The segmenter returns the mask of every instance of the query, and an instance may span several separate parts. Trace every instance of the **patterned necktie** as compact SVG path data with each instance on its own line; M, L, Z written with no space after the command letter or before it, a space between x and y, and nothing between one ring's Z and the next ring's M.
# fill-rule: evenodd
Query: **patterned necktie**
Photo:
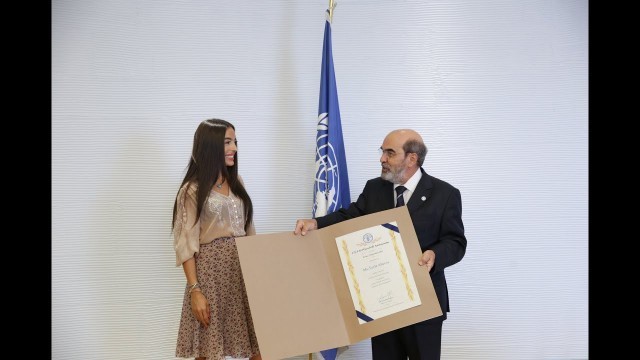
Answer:
M404 200L403 195L404 192L407 188L401 185L397 187L396 188L395 190L397 194L396 201L396 207L404 206L405 204Z

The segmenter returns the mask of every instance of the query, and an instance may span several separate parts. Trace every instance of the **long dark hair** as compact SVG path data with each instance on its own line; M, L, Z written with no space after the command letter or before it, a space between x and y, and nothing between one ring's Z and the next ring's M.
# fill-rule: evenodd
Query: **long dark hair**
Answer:
M213 118L202 121L199 125L194 135L193 146L185 177L182 182L180 188L187 183L197 183L197 216L195 222L199 219L203 206L220 174L226 179L231 190L235 194L243 201L246 221L244 227L246 232L252 222L253 208L251 199L238 176L238 152L235 153L233 166L226 166L224 148L225 134L228 127L235 129L234 125L225 120ZM172 230L175 225L177 213L178 200L176 196L173 209Z

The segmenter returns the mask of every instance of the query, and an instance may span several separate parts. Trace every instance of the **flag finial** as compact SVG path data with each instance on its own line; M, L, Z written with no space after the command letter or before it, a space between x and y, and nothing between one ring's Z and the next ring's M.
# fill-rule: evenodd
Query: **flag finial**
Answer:
M329 0L329 10L328 8L329 14L329 22L332 23L333 9L335 8L336 4L335 5L334 0Z

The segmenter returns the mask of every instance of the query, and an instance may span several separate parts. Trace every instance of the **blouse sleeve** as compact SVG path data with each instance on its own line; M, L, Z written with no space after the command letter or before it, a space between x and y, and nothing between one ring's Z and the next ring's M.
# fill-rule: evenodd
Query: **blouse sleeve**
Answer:
M176 198L177 204L177 212L174 227L174 247L176 254L176 266L180 266L187 260L194 256L199 250L200 224L200 220L195 221L197 212L196 193L195 187L186 185L179 190Z
M255 228L254 223L252 220L251 222L247 228L246 235L247 236L256 235L256 231ZM238 174L238 178L244 187L245 186L245 189L246 191L246 187L243 180L243 178L239 175Z
M247 229L246 234L247 236L256 235L256 232L255 227L253 221L252 221Z

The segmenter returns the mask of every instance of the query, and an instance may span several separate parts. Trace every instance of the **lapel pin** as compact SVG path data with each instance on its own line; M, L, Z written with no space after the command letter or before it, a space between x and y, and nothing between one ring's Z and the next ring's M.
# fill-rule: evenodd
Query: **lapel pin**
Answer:
M425 195L424 197L423 195L421 198L422 201L425 201L426 199Z

